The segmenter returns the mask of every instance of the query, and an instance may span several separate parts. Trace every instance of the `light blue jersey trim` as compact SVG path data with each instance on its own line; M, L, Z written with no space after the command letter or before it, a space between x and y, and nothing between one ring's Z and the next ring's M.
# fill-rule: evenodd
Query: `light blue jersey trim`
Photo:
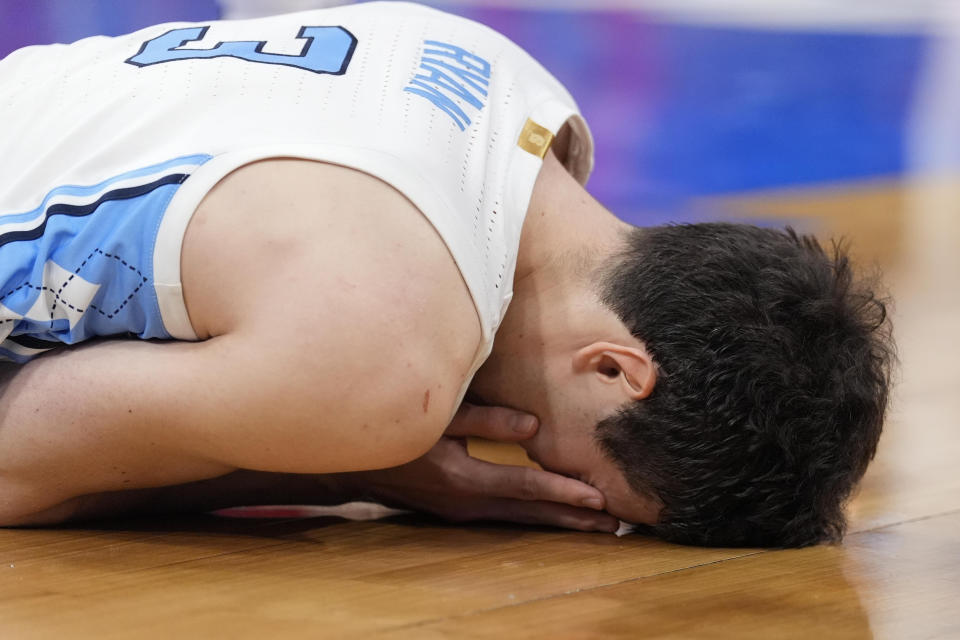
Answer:
M212 157L204 154L194 154L178 158L132 171L117 175L94 185L85 186L77 185L65 185L59 186L49 191L40 205L33 210L21 213L0 214L0 233L2 233L2 225L32 220L55 203L54 200L63 197L81 197L92 196L110 190L109 188L121 182L161 173L165 173L180 166L197 168Z
M25 213L0 216L0 359L23 363L58 344L73 344L98 336L134 334L142 338L171 338L171 333L165 328L154 287L153 270L158 229L171 200L183 183L212 156L194 154L126 172L92 185L62 185L49 191L40 207Z

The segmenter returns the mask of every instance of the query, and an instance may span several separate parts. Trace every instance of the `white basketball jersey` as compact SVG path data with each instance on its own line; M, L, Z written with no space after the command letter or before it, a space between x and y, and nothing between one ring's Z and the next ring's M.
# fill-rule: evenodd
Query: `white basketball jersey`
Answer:
M534 184L552 135L569 120L573 133L568 169L584 183L592 166L592 142L568 92L532 58L507 39L482 25L417 5L395 2L377 2L252 20L164 24L116 38L92 37L72 44L25 48L0 61L0 232L1 263L31 262L6 273L1 294L22 287L1 301L8 323L45 340L71 342L109 333L131 332L144 337L196 338L184 308L179 271L181 240L191 216L206 193L229 172L249 162L272 157L296 157L346 165L380 178L407 196L433 224L457 263L478 311L484 338L473 370L486 358L511 296L521 228ZM49 312L49 331L38 334L37 323ZM68 310L62 305L66 290L75 296ZM101 216L96 233L83 226ZM116 220L125 220L124 232L113 232ZM91 260L103 266L86 272Z

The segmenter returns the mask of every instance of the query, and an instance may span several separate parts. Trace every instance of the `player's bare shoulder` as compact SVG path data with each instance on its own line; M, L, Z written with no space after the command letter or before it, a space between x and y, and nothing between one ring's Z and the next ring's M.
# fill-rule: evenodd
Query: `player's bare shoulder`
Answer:
M397 395L396 402L427 412L450 413L481 341L480 322L468 290L448 249L427 219L397 190L368 174L335 165L304 160L280 159L252 163L231 173L202 201L186 233L182 257L182 275L186 304L195 329L202 338L240 331L256 337L273 350L316 363L318 359L335 363L343 377L326 381L326 386L345 400L369 405L370 394Z

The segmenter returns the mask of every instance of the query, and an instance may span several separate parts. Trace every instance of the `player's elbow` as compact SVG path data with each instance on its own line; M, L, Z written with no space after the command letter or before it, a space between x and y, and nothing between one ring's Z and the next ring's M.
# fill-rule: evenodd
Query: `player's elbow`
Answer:
M180 426L183 436L181 446L193 454L237 468L272 472L316 474L383 468L405 463L425 453L439 440L453 414L463 378L459 362L445 355L433 342L413 339L399 332L388 340L376 333L368 341L349 341L347 346L327 342L317 345L284 345L269 357L255 358L257 366L246 366L260 341L235 339L230 345L218 339L226 366L218 361L217 369L223 371L216 386L208 388L199 385L186 389L166 423Z
M429 451L441 437L455 411L458 389L442 360L437 358L430 359L421 357L393 357L391 366L380 367L376 373L340 393L327 396L326 406L337 405L335 412L343 422L323 424L325 440L342 445L339 459L333 463L342 470L360 470L392 467L414 460Z
M207 438L204 442L215 442L222 453L220 459L240 468L274 472L315 474L366 470L396 466L413 460L427 452L441 437L455 409L456 391L434 375L423 375L408 369L402 379L372 381L367 384L335 387L331 385L301 386L291 384L268 399L250 398L250 410L223 429L231 435L221 438ZM259 416L257 407L269 405L271 409Z
M347 436L352 442L341 461L344 466L356 470L393 467L409 462L427 453L442 436L455 410L453 394L446 392L447 385L420 378L415 381L411 379L369 406L369 410L355 421Z

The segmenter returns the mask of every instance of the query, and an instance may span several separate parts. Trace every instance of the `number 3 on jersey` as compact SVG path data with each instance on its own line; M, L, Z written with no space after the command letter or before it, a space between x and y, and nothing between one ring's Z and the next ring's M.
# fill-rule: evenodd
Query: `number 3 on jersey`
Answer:
M175 29L144 43L138 53L125 62L140 67L182 60L204 59L222 57L232 57L255 63L290 66L321 74L341 75L345 73L357 43L357 38L343 27L302 27L295 38L306 41L299 55L264 53L265 41L236 41L220 42L207 49L190 49L180 48L189 43L203 40L209 26Z

